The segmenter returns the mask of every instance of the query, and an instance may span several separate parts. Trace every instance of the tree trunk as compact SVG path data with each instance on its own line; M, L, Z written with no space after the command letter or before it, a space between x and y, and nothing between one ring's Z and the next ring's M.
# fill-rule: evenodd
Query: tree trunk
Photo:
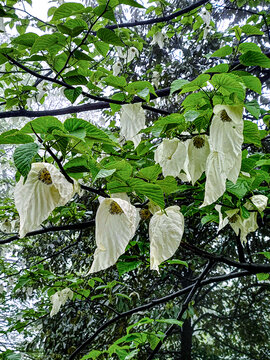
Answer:
M181 333L181 343L180 360L192 360L191 352L192 346L192 332L191 319L189 318L184 321L184 322Z

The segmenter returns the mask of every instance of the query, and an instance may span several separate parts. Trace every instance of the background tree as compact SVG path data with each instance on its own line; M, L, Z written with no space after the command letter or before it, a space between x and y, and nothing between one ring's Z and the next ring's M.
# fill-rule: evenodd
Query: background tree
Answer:
M269 304L269 206L260 212L249 200L254 195L269 197L269 67L269 1L183 1L138 3L134 0L84 1L76 2L54 1L45 21L31 15L31 1L2 0L0 6L4 32L0 49L1 77L1 209L1 290L2 359L182 359L269 359ZM192 186L186 166L177 176L165 175L164 164L158 165L156 150L165 139L178 139L181 144L208 136L213 122L215 105L244 106L244 121L241 171L235 184L227 179L225 194L203 208L206 179L205 171ZM69 196L70 201L55 208L41 226L29 229L23 239L19 237L19 209L14 206L13 190L22 175L26 184L31 176L31 166L43 163L56 166L67 188L79 180L81 190ZM109 197L118 193L127 193L142 218L131 240L115 265L97 273L86 275L91 267L96 246L95 239L96 214L100 206L100 196ZM171 258L160 265L160 273L150 270L149 247L149 227L156 205L165 210L174 205L180 207L185 220L184 234L179 248ZM249 231L246 242L230 228L236 219L231 215L229 224L218 232L219 217L216 205L220 205L223 217L231 210L238 209L238 221L249 220L257 213L258 230ZM132 137L124 130L123 119L126 108L127 130L146 114L146 127L136 128ZM46 198L41 196L32 198L33 206L41 211ZM38 179L52 186L52 178L38 173ZM164 248L170 240L170 232L167 226ZM104 235L114 231L113 224L108 230L104 224ZM134 140L133 135L140 131L142 138ZM20 196L26 200L28 194L22 189ZM125 104L142 104L137 106L125 108ZM189 154L183 152L176 163Z

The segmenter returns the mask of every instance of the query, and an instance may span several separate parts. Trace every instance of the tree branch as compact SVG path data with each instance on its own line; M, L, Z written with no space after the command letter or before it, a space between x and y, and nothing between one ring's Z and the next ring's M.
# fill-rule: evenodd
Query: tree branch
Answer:
M120 314L117 316L109 320L102 325L96 330L92 336L85 341L73 352L69 358L69 360L74 360L77 355L83 350L89 346L100 334L104 330L109 326L115 323L120 320L120 319L141 311L145 311L159 305L167 302L173 299L183 295L187 293L192 289L194 285L190 285L185 288L164 297L157 299L153 300L149 303L132 309ZM200 286L204 286L216 282L221 282L236 278L247 276L251 276L251 273L247 271L241 271L243 272L232 273L224 275L213 277L206 280L201 281Z

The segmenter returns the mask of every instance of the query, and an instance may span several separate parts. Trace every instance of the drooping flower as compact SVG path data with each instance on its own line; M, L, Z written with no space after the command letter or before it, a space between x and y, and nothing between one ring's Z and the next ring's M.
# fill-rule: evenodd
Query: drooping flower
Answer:
M96 223L95 236L97 247L94 254L94 260L88 274L103 270L115 264L120 256L125 252L126 247L135 234L140 219L138 210L129 201L127 197L123 198L123 196L117 195L122 197L105 198L102 200L96 215Z
M61 306L65 304L69 298L71 301L73 297L73 292L71 289L67 288L57 292L53 295L50 298L50 299L52 303L52 309L50 313L50 317L54 316L55 315L59 312Z
M154 214L151 219L149 225L150 253L150 269L159 271L159 265L164 261L168 259L174 255L180 244L183 235L184 229L184 217L180 210L179 206L172 206L165 209L165 211L159 211Z
M209 205L217 200L226 191L226 178L236 184L240 171L242 155L243 133L243 121L242 116L243 110L243 106L216 105L213 110L214 116L210 128L209 142L211 151L206 164L206 174L205 197L203 206Z
M210 25L206 25L204 29L203 36L204 41L206 39L209 32L211 28L211 26Z
M190 176L192 184L193 185L199 179L206 168L206 164L210 151L208 139L208 137L204 135L198 135L192 139L188 140L188 172Z
M201 14L200 13L202 20L203 18L204 23L208 26L210 25L211 17L210 12L206 10L203 10Z
M160 73L157 71L153 71L152 80L153 83L156 88L158 88L160 79Z
M207 159L206 166L205 174L206 172L205 195L203 204L199 207L203 207L211 204L217 200L221 196L222 196L226 189L226 175L223 170L224 155L216 151L211 151Z
M134 47L130 47L127 52L127 63L131 62L134 58L139 56L139 51L138 49Z
M125 140L129 140L133 141L135 149L138 146L141 140L141 134L138 134L139 131L145 127L145 114L142 108L140 102L135 104L128 104L122 105L120 115L120 124L121 122L120 136L123 136Z
M5 32L5 26L3 17L0 17L0 32Z
M179 176L181 169L185 170L185 165L187 162L187 148L185 143L176 138L171 139L164 139L162 143L158 146L155 152L154 157L155 162L159 164L162 168L162 172L164 177L169 176L175 176L173 177Z
M117 76L120 72L122 68L122 65L120 61L116 61L112 67L114 77L115 76Z
M247 243L247 235L252 232L256 231L258 229L257 218L257 212L253 211L249 213L249 217L245 219L241 217L239 209L235 209L229 210L225 212L227 216L223 219L220 205L216 205L215 208L219 214L219 225L218 232L229 223L232 228L238 237L240 231L240 239L242 243ZM244 206L245 206L247 210L254 210L256 206L256 208L260 213L266 208L268 200L267 196L261 195L255 195L250 198L248 202L246 202Z
M150 44L151 45L153 45L157 44L162 50L164 47L164 42L167 38L167 36L161 32L158 32L153 35L153 39Z
M19 234L22 239L28 231L36 230L43 221L47 219L50 214L56 207L65 205L73 196L79 190L77 182L71 183L67 181L63 174L53 165L48 163L33 163L25 183L24 182L23 176L16 185L14 193L15 205L18 211L20 218L20 229Z

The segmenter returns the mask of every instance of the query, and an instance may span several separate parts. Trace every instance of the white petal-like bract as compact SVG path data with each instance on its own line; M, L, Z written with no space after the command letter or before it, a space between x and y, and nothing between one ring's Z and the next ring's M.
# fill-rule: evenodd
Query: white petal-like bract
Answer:
M203 19L204 23L208 26L210 25L211 17L210 12L206 10L202 10L204 11L200 14L202 19Z
M68 299L70 299L70 301L73 297L73 292L71 289L67 288L57 292L53 295L50 298L51 301L53 306L52 305L52 309L50 313L50 317L54 316L55 315L59 312L61 306L65 304Z
M253 195L250 199L250 200L256 207L259 211L260 212L264 211L267 205L268 201L268 197L267 197L264 195Z
M120 72L122 68L122 65L120 61L116 61L112 67L114 77L115 76L117 76Z
M150 269L159 271L159 265L164 261L170 258L175 253L179 246L183 235L184 229L184 217L180 210L179 206L172 206L165 209L165 211L159 211L154 214L150 221L149 226L150 252Z
M223 171L223 164L224 156L216 151L212 151L209 155L207 159L206 166L206 175L205 194L204 201L201 207L209 205L216 201L220 196L222 196L226 189L226 175Z
M20 229L19 234L21 238L25 236L26 233L37 229L42 222L47 219L50 214L56 207L65 205L73 196L78 189L77 183L72 184L68 182L61 172L53 165L48 163L33 163L25 183L24 182L23 176L16 185L14 193L15 205L18 211L20 218Z
M139 56L139 51L138 49L134 47L130 47L127 52L127 63L131 62L134 58Z
M210 151L208 139L208 137L204 135L198 135L192 139L188 140L188 172L191 178L192 184L193 185L199 179L206 168L206 164Z
M130 104L122 105L120 115L120 124L121 122L120 136L124 136L125 140L129 140L133 141L135 149L138 146L141 140L141 134L138 134L139 131L145 127L145 114L142 108L140 102L135 104Z
M150 44L150 45L154 45L157 44L162 50L164 47L164 42L167 37L167 36L160 32L158 32L153 35L153 39L151 43Z
M105 198L101 203L97 211L96 218L96 229L95 233L97 248L94 254L94 260L88 274L103 270L115 264L120 256L125 252L126 247L135 234L140 219L138 210L128 201L118 198Z
M185 170L185 165L187 161L187 147L185 143L176 138L172 139L164 139L162 143L158 146L155 152L154 157L155 162L159 164L162 168L162 172L164 177L169 176L173 176L175 177L179 175L181 170Z

